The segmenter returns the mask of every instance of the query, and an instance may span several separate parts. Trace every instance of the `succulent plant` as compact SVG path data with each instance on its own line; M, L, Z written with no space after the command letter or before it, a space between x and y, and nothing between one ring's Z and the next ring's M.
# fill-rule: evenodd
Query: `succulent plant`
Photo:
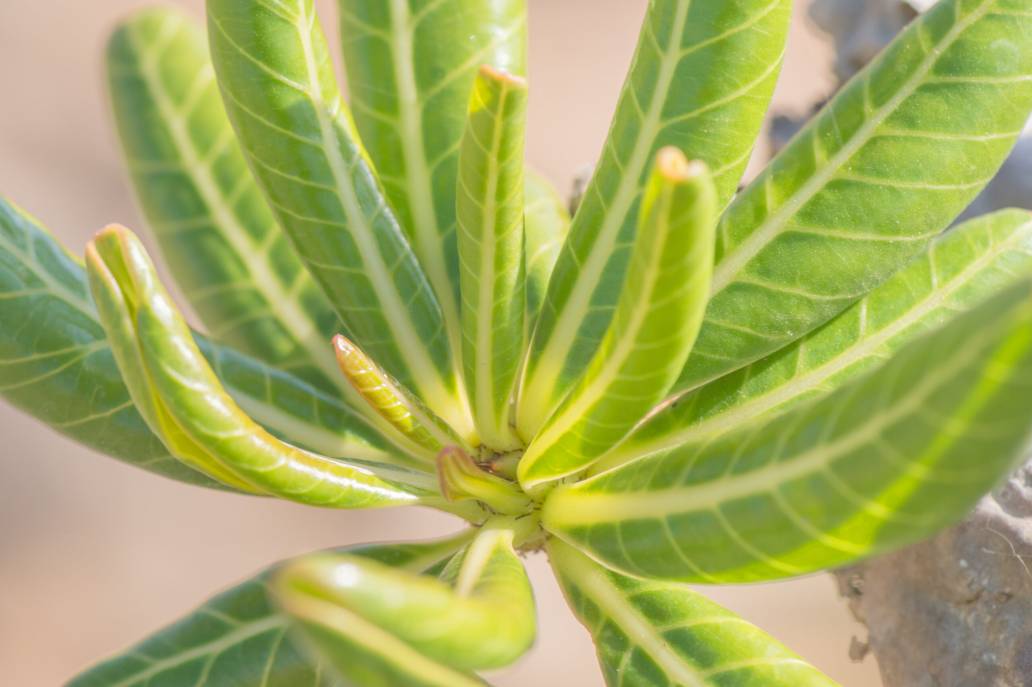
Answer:
M1000 211L942 233L998 170L1032 110L1032 4L1027 0L943 0L922 16L830 102L752 183L735 194L780 69L791 6L790 0L652 0L605 148L572 221L547 182L524 168L525 12L522 0L340 0L341 34L350 97L345 105L311 0L208 0L208 36L175 10L147 10L126 20L109 42L108 71L114 111L134 185L165 259L207 332L190 330L135 235L115 225L101 231L77 261L33 218L6 200L0 206L0 381L6 399L76 440L143 468L186 483L331 508L422 506L452 512L471 526L441 541L355 548L302 556L216 597L189 617L72 680L72 685L478 685L478 672L508 666L534 642L536 610L520 555L545 549L572 608L594 638L608 685L830 685L830 679L753 626L709 601L688 584L760 582L831 569L920 540L956 520L1021 460L1032 430L1032 217L1025 211Z

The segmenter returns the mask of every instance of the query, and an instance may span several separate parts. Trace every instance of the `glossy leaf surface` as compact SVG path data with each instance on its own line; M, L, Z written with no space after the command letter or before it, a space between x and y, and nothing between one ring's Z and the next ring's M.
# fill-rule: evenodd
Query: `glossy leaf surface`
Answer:
M700 162L688 162L680 152L669 147L660 151L643 203L631 264L611 327L584 375L528 447L519 465L519 482L527 489L580 471L612 447L668 392L689 354L705 310L713 257L713 233L716 220L716 194L708 168Z
M706 163L713 172L721 208L731 197L747 162L780 69L791 5L790 0L738 0L734 2L701 2L690 0L657 0L650 3L634 61L596 171L582 201L557 264L532 343L518 415L519 435L533 437L590 361L611 320L625 276L640 202L654 157L660 148L669 144Z
M562 199L546 178L528 168L525 177L525 247L526 277L525 292L527 304L525 322L528 332L532 331L543 304L550 277L569 229L570 216Z
M646 581L607 570L562 542L554 540L549 545L550 560L569 603L594 639L607 685L619 687L834 687L835 683L754 626L682 584Z
M438 297L457 350L460 345L459 267L457 254L455 192L458 170L458 155L470 93L477 68L485 63L518 76L526 72L526 0L338 0L344 61L354 118L392 205Z
M712 299L700 337L678 386L689 389L771 353L829 320L890 275L952 221L997 171L1032 111L1032 17L1024 0L945 0L913 22L883 54L853 80L729 207L719 229Z
M1032 275L1032 215L1025 211L1007 210L967 222L934 241L921 256L826 325L779 352L683 396L657 412L631 434L625 441L591 469L597 473L636 458L729 431L759 417L782 411L832 389L876 366L907 342L993 294Z
M167 7L140 11L121 24L110 40L107 53L108 83L125 157L141 205L175 278L213 337L332 390L338 377L326 336L339 328L336 314L275 221L251 175L224 110L201 28L179 11Z
M528 650L535 633L534 601L522 563L512 549L513 531L488 525L477 534L466 549L449 562L439 579L421 576L353 556L326 554L303 558L287 565L277 576L273 593L280 606L298 622L304 633L342 674L361 685L461 685L481 683L468 671L506 666Z
M195 345L188 328L160 283L143 247L128 230L112 227L100 233L87 249L87 263L92 293L124 379L141 414L175 456L227 485L319 506L349 508L412 504L428 493L378 478L373 472L305 451L274 438L244 413L231 399Z
M418 393L430 407L466 436L471 429L468 411L460 389L440 307L386 199L337 88L328 48L310 0L288 0L272 3L261 0L210 0L207 5L213 60L227 109L252 168L279 220L341 316L350 337L398 379Z
M510 409L517 375L524 351L525 281L524 226L524 159L527 92L525 80L485 66L474 81L466 132L461 145L457 203L463 341L462 352L464 376L481 442L495 450L512 450L521 446L511 426Z
M179 685L186 684L195 687L236 687L240 685L262 685L266 687L343 687L342 683L323 662L313 661L289 632L289 620L278 611L270 597L270 570L259 575L212 598L192 613L123 653L88 670L72 680L67 687L148 687L159 684ZM376 545L346 548L347 555L375 561L416 574L437 572L468 537L460 536L437 542L422 544Z
M1032 389L1032 286L1027 279L901 349L886 364L822 397L766 422L748 424L724 435L644 458L571 487L558 487L544 504L544 527L617 569L639 576L703 582L748 582L798 575L841 565L910 543L960 518L1024 456L1032 425L1026 406L1013 402Z

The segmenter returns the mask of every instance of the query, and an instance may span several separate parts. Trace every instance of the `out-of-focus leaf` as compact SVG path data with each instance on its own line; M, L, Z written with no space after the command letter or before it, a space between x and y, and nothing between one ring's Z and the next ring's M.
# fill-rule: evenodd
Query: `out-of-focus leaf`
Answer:
M835 683L754 626L682 584L641 580L607 570L557 539L549 542L549 557L568 601L595 641L606 684L612 687L835 687Z
M222 105L202 29L181 12L171 8L148 8L133 15L118 26L107 47L107 74L118 129L137 196L175 278L215 340L226 342L279 368L298 374L330 390L337 390L339 378L327 338L340 327L335 312L276 223L250 173Z
M513 430L510 416L512 395L524 351L525 281L524 244L524 181L523 166L527 95L526 81L490 67L483 67L475 80L466 133L462 141L457 197L463 342L463 369L477 430L483 444L497 450L519 449L520 443Z
M557 487L545 502L542 518L546 528L610 566L636 576L704 582L748 582L798 575L847 564L915 541L964 516L976 501L1024 458L1032 427L1027 405L1016 402L1032 390L1032 283L1026 279L900 349L887 363L854 381L766 422L754 422L710 440L705 439L633 462L570 487Z
M188 328L161 284L140 242L127 230L113 226L100 233L87 248L87 267L93 296L120 369L136 405L151 428L177 458L226 484L322 507L361 508L429 502L433 500L430 488L421 488L416 472L405 484L380 478L373 471L305 451L276 439L247 416L228 395L195 344Z
M679 398L655 413L614 450L591 469L597 473L645 455L703 439L738 427L752 419L784 410L838 386L875 366L916 336L1003 289L1032 275L1032 215L1025 211L1006 210L966 223L932 243L928 251L823 327L778 352Z
M654 156L662 146L673 146L706 163L714 174L720 208L731 198L747 162L780 69L791 5L790 0L737 0L733 2L702 2L695 0L654 0L649 6L633 65L623 91L608 139L591 182L577 212L549 286L547 298L534 334L517 415L520 436L534 436L595 354L612 317L625 276L641 200Z
M513 549L513 530L488 525L481 529L466 549L449 562L439 579L414 574L359 557L342 554L325 554L299 559L278 572L273 589L276 601L298 624L306 637L340 674L365 687L390 687L401 685L449 687L482 684L468 671L501 667L514 661L530 647L535 634L535 613L531 587L522 563Z
M570 217L563 201L548 180L528 168L525 177L525 213L526 311L525 324L528 332L532 331L541 309L552 272L569 229Z
M391 209L338 90L327 45L310 0L209 0L207 8L214 66L228 112L254 172L280 222L342 318L350 338L464 436L472 434L472 422L461 386L440 306Z
M944 0L911 24L884 53L853 80L727 209L719 228L712 300L698 341L677 388L691 389L777 350L825 323L896 271L954 219L996 173L1032 111L1032 15L1025 0Z
M705 310L713 257L713 233L716 220L716 196L711 176L703 162L688 162L676 148L661 149L643 201L636 241L624 288L611 327L583 376L537 436L533 437L519 465L519 480L526 490L584 469L619 441L670 389L689 354Z
M392 205L439 300L457 353L461 345L460 330L459 267L457 254L455 190L458 176L458 155L470 93L478 66L489 64L513 74L523 75L526 68L526 0L338 0L343 55L354 118Z
M67 687L150 687L161 684L200 687L238 687L242 685L261 685L265 687L344 687L342 683L323 662L311 660L289 633L288 619L276 609L269 596L269 578L271 573L267 571L211 599L187 616L124 652L84 672L71 681ZM370 545L341 550L350 556L370 560L415 574L436 574L469 537L466 533L440 541L420 544Z

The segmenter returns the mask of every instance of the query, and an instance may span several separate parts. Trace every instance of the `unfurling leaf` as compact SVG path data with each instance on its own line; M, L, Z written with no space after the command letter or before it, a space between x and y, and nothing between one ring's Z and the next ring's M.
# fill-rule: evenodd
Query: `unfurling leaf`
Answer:
M178 311L158 281L152 264L136 238L125 229L112 227L100 233L87 248L87 263L92 293L124 379L145 420L176 457L217 480L242 490L271 494L313 505L348 508L414 504L429 492L385 481L368 470L314 454L277 440L249 418L228 395L197 348Z
M705 164L687 161L676 149L661 150L643 201L639 226L627 279L610 329L583 377L529 445L519 465L519 480L526 489L585 469L625 435L669 391L690 351L705 309L713 260L713 231L716 219L716 196L712 180Z
M186 684L195 687L228 687L232 685L261 685L265 687L343 687L324 662L312 660L289 634L289 620L275 606L269 594L271 572L267 571L216 596L185 617L148 638L136 646L88 670L71 680L67 687L147 687L159 684ZM438 575L448 560L469 540L468 532L429 543L358 546L335 552L369 560L414 574Z
M529 648L536 632L533 595L523 565L513 550L513 530L488 525L481 529L469 545L448 564L438 579L417 575L356 556L327 554L303 558L287 565L275 576L274 595L278 603L298 624L304 635L341 674L365 686L412 685L422 687L455 687L483 684L469 671L501 667L512 662Z
M520 448L510 417L514 387L524 351L525 281L524 230L524 136L527 96L525 80L484 66L475 80L466 131L461 147L457 202L463 342L462 353L464 374L476 426L482 443L498 451Z

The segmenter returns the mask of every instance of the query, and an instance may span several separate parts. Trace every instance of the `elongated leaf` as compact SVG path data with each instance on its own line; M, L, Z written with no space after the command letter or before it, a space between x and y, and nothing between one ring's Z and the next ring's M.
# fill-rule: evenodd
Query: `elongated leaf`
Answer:
M534 436L594 355L612 317L626 273L636 218L652 160L659 149L669 144L684 151L689 158L703 160L713 172L721 208L730 199L747 162L781 64L791 5L790 0L737 0L733 3L684 0L653 0L649 8L637 50L602 156L579 208L549 286L547 299L533 339L517 417L520 436Z
M580 471L610 449L668 392L689 354L705 310L713 256L713 233L716 220L716 198L711 176L703 162L688 162L676 148L661 149L643 202L635 246L628 274L612 325L585 374L528 447L519 465L519 481L526 489Z
M424 685L453 686L482 684L468 671L507 665L528 650L535 633L535 614L531 588L520 560L513 550L513 531L489 526L480 530L471 544L444 569L441 579L416 575L355 556L343 555L322 555L301 559L285 567L277 576L274 588L275 598L319 651L340 673L362 686Z
M225 342L332 390L339 378L326 338L339 328L335 312L276 223L250 173L220 100L203 30L182 13L169 7L139 11L119 26L108 44L107 73L118 129L138 198L174 275L214 339Z
M310 0L210 0L207 5L214 66L228 111L251 166L282 226L342 317L351 338L398 379L421 396L431 408L467 437L472 426L459 382L440 307L389 206L338 91L326 42Z
M549 542L550 560L568 601L595 641L607 686L616 687L833 687L835 683L754 626L682 584L645 581L607 570L558 540Z
M241 685L261 685L265 687L337 687L343 685L322 662L312 661L288 633L288 619L276 609L270 598L269 589L271 572L267 571L214 597L188 616L160 631L129 650L86 671L72 680L67 687L148 687L160 684L200 687L237 687ZM372 560L415 574L437 574L445 561L469 538L463 535L431 543L362 546L343 550L351 556Z
M532 331L542 308L550 277L569 229L570 217L563 200L548 181L540 175L528 169L525 176L525 213L526 311L525 324L528 332Z
M600 472L636 458L731 430L759 416L782 411L846 382L881 362L908 341L997 292L1032 275L1032 215L1025 211L1007 210L970 221L933 242L928 251L826 325L771 356L687 394L656 413L632 433L624 442L591 469Z
M481 441L496 451L513 450L521 445L511 426L510 409L518 370L524 352L525 278L524 245L524 181L523 166L527 95L525 80L484 66L475 81L466 133L462 141L457 199L458 235L462 303L463 359L465 382L469 391L474 418Z
M689 389L770 353L821 325L889 276L951 222L998 170L1032 110L1032 17L1024 0L944 0L912 23L882 55L852 81L730 206L719 228L712 301L700 337L678 386Z
M544 505L543 523L549 530L589 552L591 556L627 573L651 577L710 582L741 582L791 576L841 565L915 541L958 519L1024 456L1032 425L1025 399L1032 385L1032 283L1026 280L904 347L886 364L833 392L766 422L754 423L718 437L647 457L571 487L556 488Z
M478 66L488 64L520 76L526 69L526 0L339 0L343 56L356 123L400 221L439 299L456 351L460 349L459 265L457 256L455 191L458 175L458 154L470 92Z
M248 417L231 399L195 345L187 327L159 281L142 246L128 230L112 227L100 233L87 249L87 261L92 293L124 379L141 414L176 457L228 485L310 504L329 507L352 508L414 504L431 492L380 479L373 472L302 450L276 439Z

